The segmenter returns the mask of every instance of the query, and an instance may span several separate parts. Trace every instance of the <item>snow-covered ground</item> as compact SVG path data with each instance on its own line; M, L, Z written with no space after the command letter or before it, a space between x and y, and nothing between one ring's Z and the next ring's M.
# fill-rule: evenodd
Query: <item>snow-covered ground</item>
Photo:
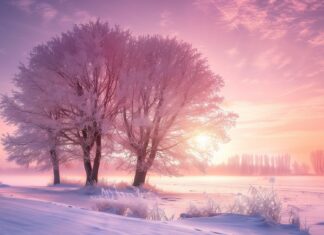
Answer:
M170 196L169 208L179 208L176 210L181 210L184 206L193 201L198 204L204 202L205 193L210 197L214 198L222 205L232 201L235 196L239 193L246 193L250 185L266 187L273 187L278 194L283 204L283 210L282 223L288 223L288 213L290 208L294 208L299 212L300 218L302 223L306 223L310 228L311 235L324 235L324 177L312 176L293 176L271 177L261 177L211 176L203 176L201 177L184 177L168 179L166 178L154 178L150 179L150 183L158 185L165 190L179 193L178 195Z
M73 186L50 187L46 186L2 186L0 188L0 234L52 234L59 228L64 228L65 233L60 229L61 234L195 234L302 234L291 226L273 225L266 223L262 218L234 215L229 214L208 218L185 219L165 222L155 222L112 215L105 213L92 211L94 203L92 192ZM262 185L270 186L269 179L262 177L193 177L169 178L151 177L149 182L166 191L158 196L160 205L170 215L178 215L185 210L190 202L198 204L205 202L206 192L209 197L213 198L222 206L230 202L238 192L244 193L250 185ZM284 209L289 206L299 209L302 224L306 220L312 234L319 235L324 235L324 179L320 177L276 177L274 186L284 204ZM0 177L1 182L15 184L4 177ZM110 178L110 181L117 181L121 178ZM287 219L284 213L283 223ZM25 185L22 180L19 185Z
M274 235L295 234L301 234L293 226L271 225L265 222L262 218L233 215L223 215L215 217L190 219L166 222L150 221L140 219L125 217L99 212L89 210L60 203L59 204L47 201L14 198L10 197L0 197L0 230L2 235L39 234L37 235L64 234L72 235L83 234L91 235L98 234L134 234L138 234L142 235L147 234L151 235L158 234L225 234L270 234Z

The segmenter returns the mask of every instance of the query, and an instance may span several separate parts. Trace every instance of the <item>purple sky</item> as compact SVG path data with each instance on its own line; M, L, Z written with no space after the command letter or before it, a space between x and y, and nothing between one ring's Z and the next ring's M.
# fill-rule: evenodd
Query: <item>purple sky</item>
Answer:
M2 0L0 6L0 93L8 93L12 88L11 81L20 62L25 62L29 52L33 47L71 28L73 24L99 19L130 29L135 34L156 34L171 35L191 43L207 57L213 70L224 78L226 84L222 92L225 97L225 107L240 114L236 127L230 132L232 141L221 148L217 157L220 162L225 156L237 153L290 153L305 162L312 149L324 148L324 0L264 0L260 1L228 0L166 0L160 1L128 0L65 0L51 1L29 0ZM1 134L7 132L8 127L1 122ZM1 151L1 161L5 158L5 153Z

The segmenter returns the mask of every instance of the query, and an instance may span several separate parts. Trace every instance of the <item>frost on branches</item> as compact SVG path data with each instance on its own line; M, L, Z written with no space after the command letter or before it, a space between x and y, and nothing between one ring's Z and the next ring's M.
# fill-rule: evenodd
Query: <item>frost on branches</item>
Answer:
M8 159L22 165L34 165L53 168L54 183L59 183L59 167L61 163L72 160L82 161L86 175L86 184L95 184L98 180L100 164L103 154L108 161L113 156L118 156L119 161L135 167L134 185L138 186L144 183L147 172L151 169L159 170L163 173L174 173L180 164L193 164L200 165L206 162L206 158L199 155L190 143L190 139L199 132L207 132L217 143L227 140L226 130L234 124L236 115L225 111L220 108L222 100L218 93L223 84L223 80L211 71L207 62L198 51L189 44L178 40L159 36L148 36L134 37L127 31L98 21L76 26L71 30L35 48L30 53L28 64L20 66L18 74L15 78L16 89L11 95L3 96L1 104L2 115L7 122L16 126L16 132L2 138L9 155Z
M231 113L227 113L220 109L219 105L223 99L218 94L219 89L223 86L223 80L209 69L207 62L199 53L188 44L177 40L158 36L138 37L132 48L131 63L128 73L123 82L123 92L127 95L121 109L122 113L118 121L118 131L122 132L121 137L121 144L131 153L125 156L136 159L135 161L131 159L126 162L135 162L135 174L133 185L138 186L144 183L147 172L153 166L163 172L176 170L179 164L191 161L199 163L197 156L188 144L190 139L198 132L205 130L217 141L226 139L226 128L231 127L236 116Z

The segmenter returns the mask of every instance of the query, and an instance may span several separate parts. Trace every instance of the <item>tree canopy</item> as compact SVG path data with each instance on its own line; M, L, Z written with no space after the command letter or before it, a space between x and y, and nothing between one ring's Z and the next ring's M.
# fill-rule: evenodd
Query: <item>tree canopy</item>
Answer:
M134 185L138 186L144 183L147 172L151 169L157 169L164 173L175 172L180 164L200 164L206 161L206 157L198 154L190 141L197 133L206 132L213 139L215 144L228 140L227 131L235 123L236 114L224 111L221 107L222 98L219 93L224 84L223 80L211 70L206 59L191 45L175 38L163 37L158 35L134 37L129 31L122 30L119 26L112 27L105 23L98 21L76 26L71 30L33 49L26 65L20 65L18 73L14 80L17 89L10 95L3 96L1 104L2 114L7 122L17 126L16 132L3 138L7 150L9 155L8 159L25 166L33 163L53 168L54 176L59 173L59 164L71 160L81 160L84 166L87 184L97 183L101 159L104 151L106 156L117 155L119 161L135 167ZM112 148L113 144L119 148Z

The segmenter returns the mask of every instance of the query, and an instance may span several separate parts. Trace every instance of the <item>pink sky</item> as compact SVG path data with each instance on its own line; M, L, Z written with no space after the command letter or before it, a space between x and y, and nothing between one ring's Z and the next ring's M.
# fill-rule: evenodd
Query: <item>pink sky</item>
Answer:
M0 93L7 93L12 89L11 80L17 69L19 62L25 62L29 51L38 44L71 28L74 23L80 23L99 18L129 29L136 34L156 34L171 35L191 43L206 56L213 70L225 79L225 87L222 92L225 98L224 108L237 112L240 116L234 129L230 131L231 142L223 146L217 157L223 160L228 156L237 153L288 153L305 162L312 150L324 148L324 2L320 0L267 0L254 1L236 0L232 1L222 0L179 0L151 1L137 0L77 1L69 0L47 1L27 0L5 1L0 1ZM1 134L6 133L9 128L1 122ZM6 154L1 150L0 161L4 161Z

